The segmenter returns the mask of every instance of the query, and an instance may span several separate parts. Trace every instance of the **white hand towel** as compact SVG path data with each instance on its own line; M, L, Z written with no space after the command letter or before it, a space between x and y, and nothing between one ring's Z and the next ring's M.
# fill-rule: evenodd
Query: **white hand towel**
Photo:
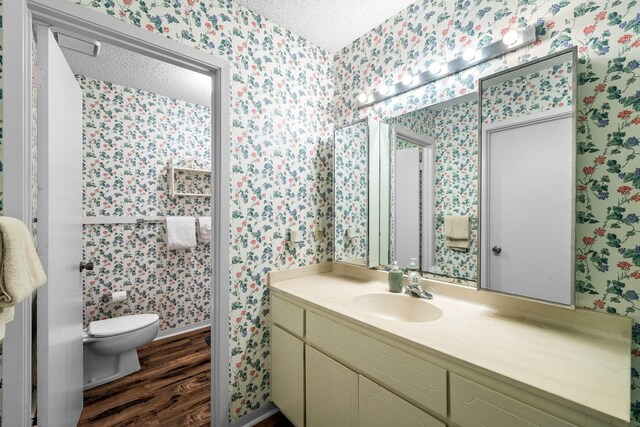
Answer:
M13 307L30 295L38 288L45 284L46 276L34 246L31 234L25 224L16 218L6 217L0 217L0 308Z
M188 249L196 247L197 243L196 238L196 222L194 217L168 217L166 218L167 230L167 237L168 249L171 250Z
M200 217L198 220L197 235L198 233L198 242L201 243L211 242L211 217Z

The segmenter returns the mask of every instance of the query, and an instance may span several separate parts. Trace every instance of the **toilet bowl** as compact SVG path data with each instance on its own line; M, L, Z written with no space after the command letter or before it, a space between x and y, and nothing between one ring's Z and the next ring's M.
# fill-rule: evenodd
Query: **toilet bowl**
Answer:
M109 319L91 322L85 331L83 339L83 353L84 389L91 388L123 377L139 370L140 366L137 352L138 348L151 342L157 336L159 327L159 316L155 314L141 314L116 317Z

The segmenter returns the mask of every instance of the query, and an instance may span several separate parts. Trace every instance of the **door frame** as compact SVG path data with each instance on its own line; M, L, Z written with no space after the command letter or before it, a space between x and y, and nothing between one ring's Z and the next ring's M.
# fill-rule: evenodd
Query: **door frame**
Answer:
M429 136L419 134L403 126L395 126L395 131L393 160L394 164L394 172L396 167L395 162L395 147L399 139L409 142L421 148L424 156L421 172L421 178L427 181L427 185L422 194L422 205L427 207L426 215L421 212L420 219L423 233L421 243L421 250L419 262L421 270L424 263L425 257L431 266L435 265L435 206L436 196L435 192L436 164L436 157L437 143L435 139ZM392 222L394 239L393 252L395 254L396 241L395 224L395 218ZM425 237L424 230L432 230L431 234ZM426 217L426 224L421 222Z
M3 5L4 25L4 104L3 121L4 143L4 183L11 182L11 186L5 184L3 198L4 214L22 220L32 231L31 166L31 140L32 134L31 111L31 78L32 74L31 53L32 35L31 26L32 18L25 1L8 1ZM3 384L11 384L11 388L3 387L2 419L5 425L27 427L31 425L31 407L32 305L33 297L28 297L16 306L14 320L7 324L3 347Z
M212 290L211 294L212 348L217 350L211 352L212 376L211 425L229 426L229 265L230 131L230 66L228 60L204 52L66 0L13 0L4 5L5 25L5 54L4 131L9 144L5 144L5 180L12 183L5 195L6 214L16 217L31 225L31 88L32 25L36 21L46 25L55 26L178 66L209 75L212 79L212 213L214 241L212 245ZM4 342L5 372L13 387L4 389L3 415L6 425L25 427L31 426L31 306L28 300L17 307L15 320L9 324Z
M480 155L481 170L479 187L480 191L480 211L486 214L481 215L479 230L482 236L489 236L490 223L489 218L490 195L489 182L489 174L490 166L489 161L491 137L493 133L562 119L571 118L574 124L575 115L573 106L568 106L508 119L482 125L482 131ZM563 307L575 308L575 174L576 157L575 134L575 126L572 130L573 135L571 143L572 159L570 183L572 190L571 204L572 208L571 212L572 224L571 236L570 273L569 277L571 290L571 303L567 305L543 300L539 301ZM492 290L487 287L489 280L489 265L488 261L491 249L491 244L488 238L482 238L480 242L480 256L478 282L478 290L482 290L500 293L504 292ZM535 299L529 297L520 298ZM506 293L507 295L518 296Z

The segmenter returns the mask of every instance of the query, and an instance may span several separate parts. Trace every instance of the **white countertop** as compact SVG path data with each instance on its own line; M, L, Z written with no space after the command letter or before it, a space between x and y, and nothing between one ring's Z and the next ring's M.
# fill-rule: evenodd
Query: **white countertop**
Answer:
M521 385L534 388L622 421L629 422L630 402L630 341L620 334L612 333L610 338L603 333L594 334L526 320L502 316L490 307L436 294L429 303L441 309L443 314L438 320L421 323L411 323L381 319L355 308L350 301L361 294L388 293L388 285L380 280L358 279L327 272L269 284L274 293L287 296L311 307L316 306L386 334L391 334L405 343L471 367L500 375L515 381Z

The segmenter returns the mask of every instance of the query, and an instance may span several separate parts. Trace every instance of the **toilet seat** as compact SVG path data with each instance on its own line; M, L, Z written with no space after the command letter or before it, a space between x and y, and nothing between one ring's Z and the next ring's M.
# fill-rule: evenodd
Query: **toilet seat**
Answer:
M96 337L110 337L120 335L138 330L154 324L159 321L159 316L156 314L139 314L135 315L128 315L97 321L90 322L88 329L89 336Z

